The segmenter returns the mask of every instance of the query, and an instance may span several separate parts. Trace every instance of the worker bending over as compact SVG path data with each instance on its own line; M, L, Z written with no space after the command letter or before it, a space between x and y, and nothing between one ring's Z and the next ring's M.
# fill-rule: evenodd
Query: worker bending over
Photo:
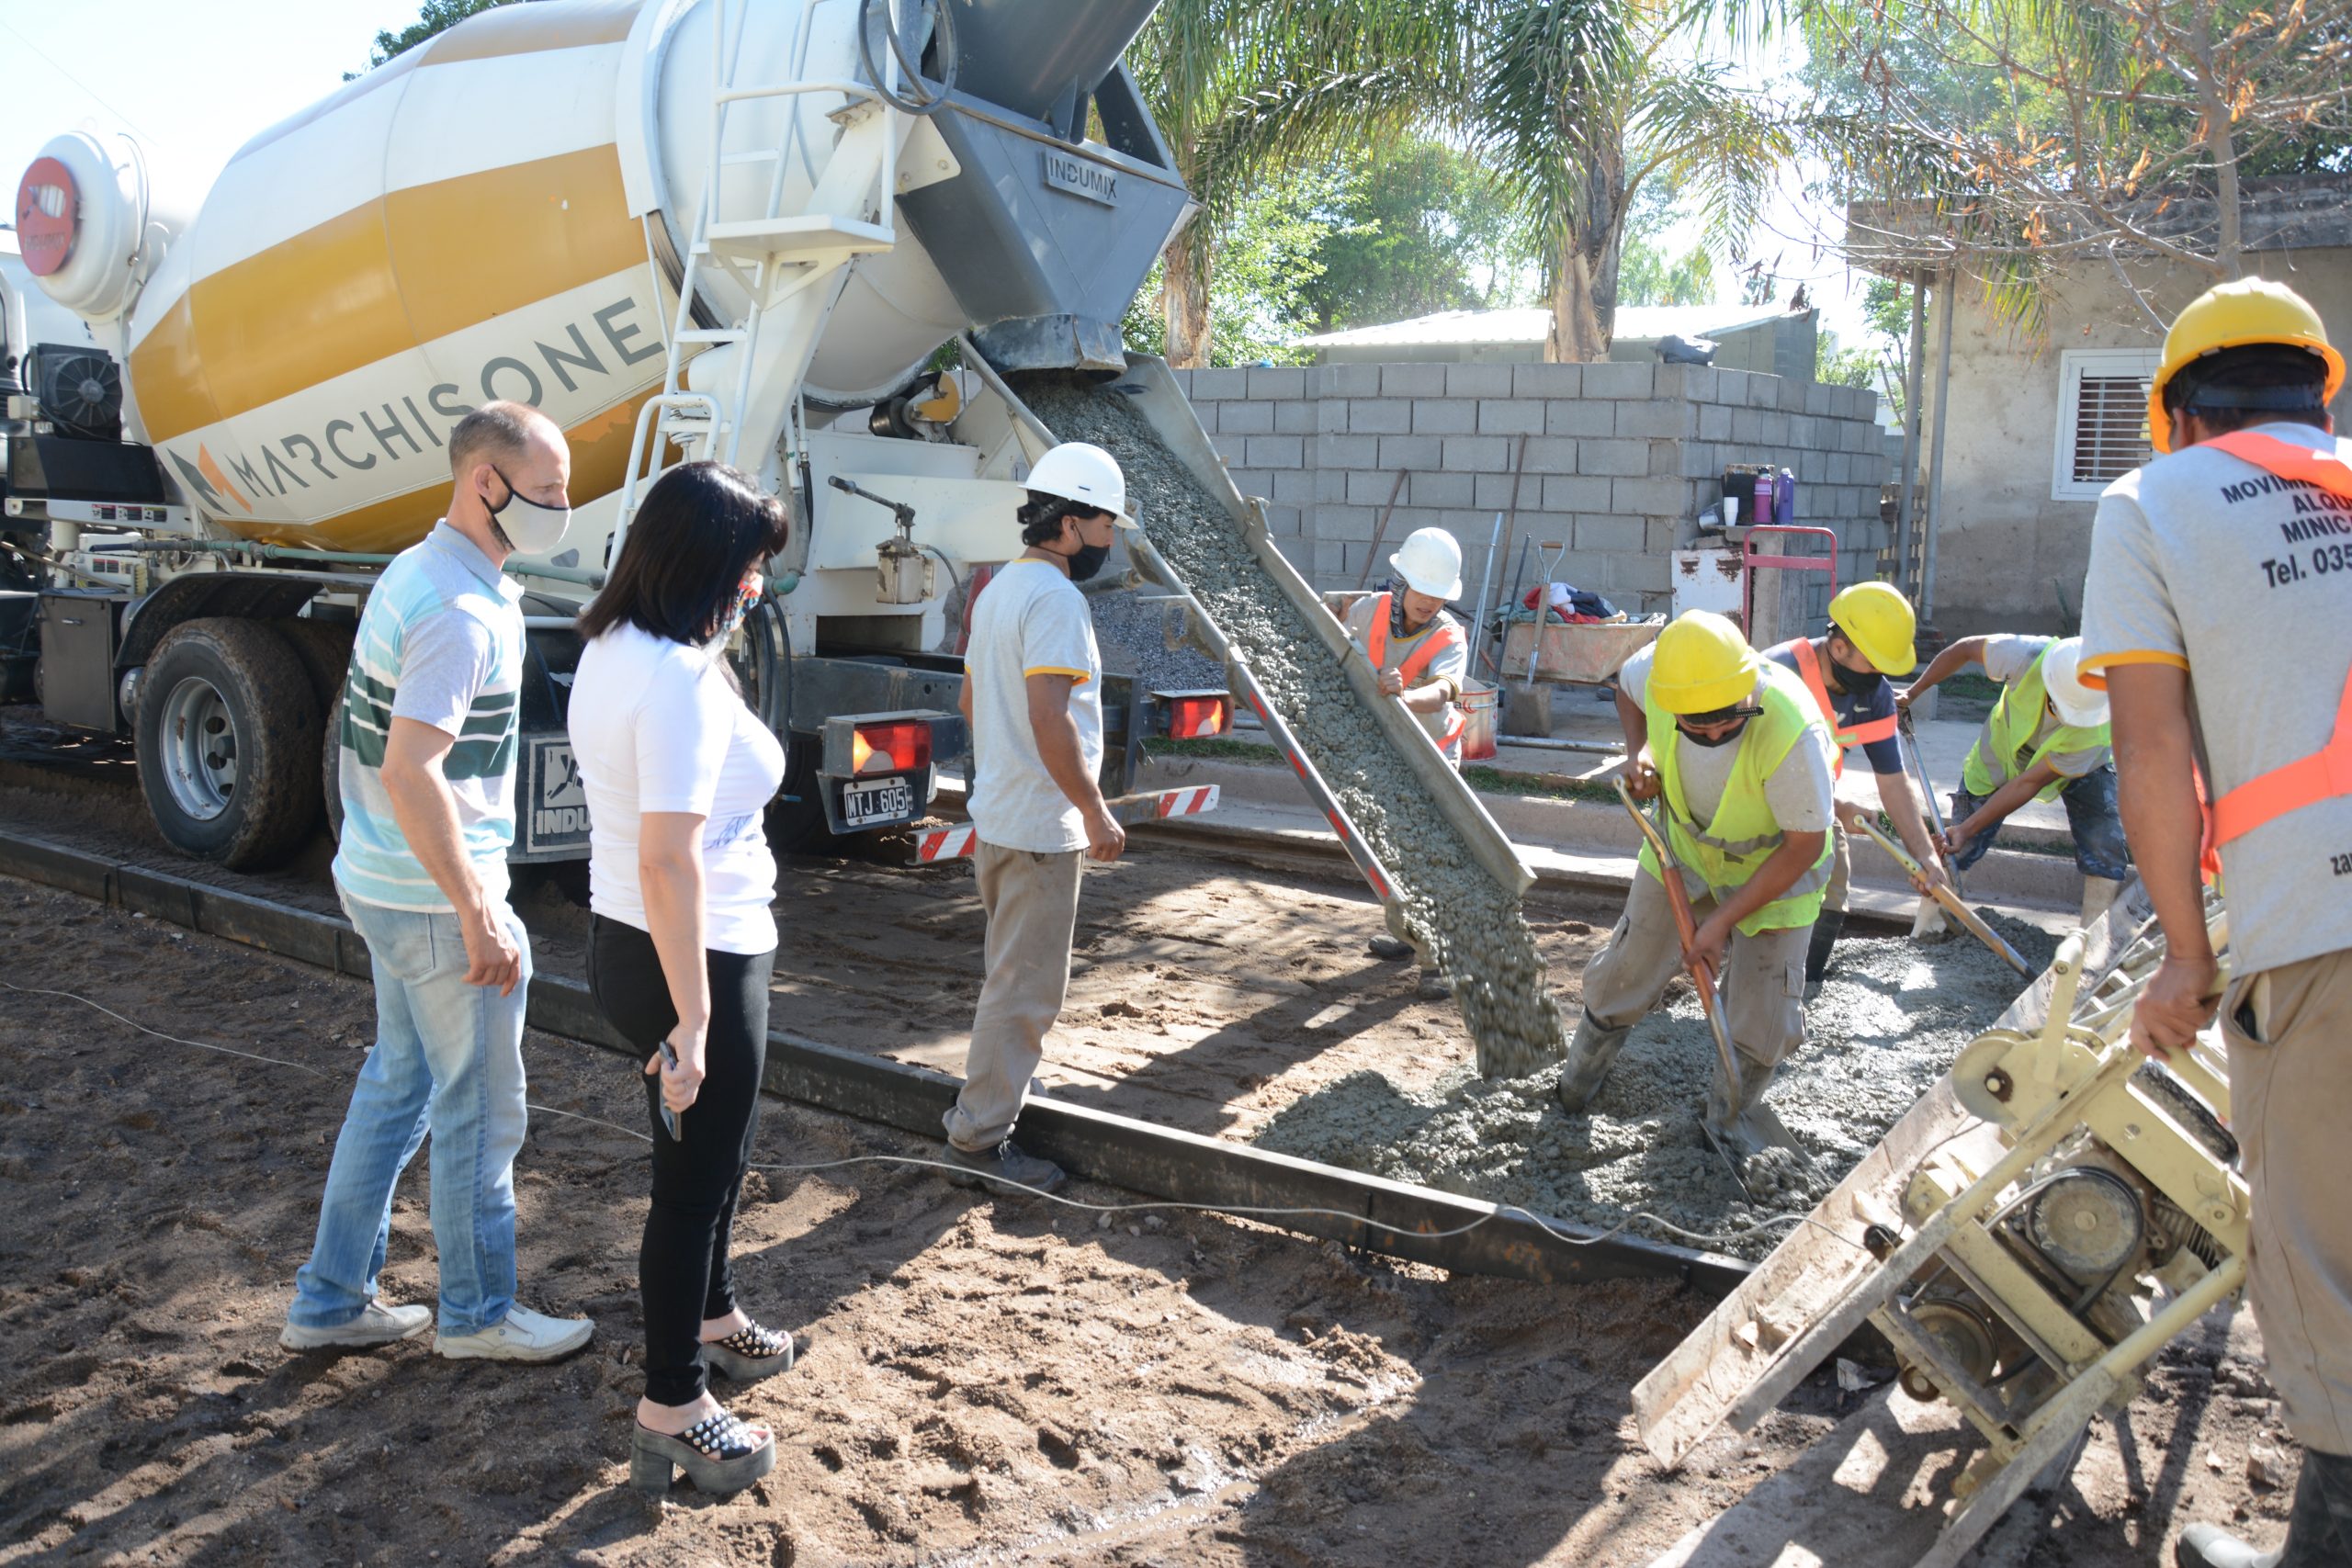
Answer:
M2185 1048L2213 1014L2218 969L2202 915L2199 826L2210 824L2226 888L2232 975L2220 1004L2235 1134L2251 1195L2248 1292L2289 1427L2305 1450L2285 1544L2263 1554L2212 1524L2192 1525L2178 1540L2176 1561L2196 1568L2308 1568L2352 1562L2352 1205L2343 1201L2344 1143L2352 1126L2352 443L2335 437L2325 404L2344 385L2346 366L2309 304L2278 284L2252 279L2218 285L2185 309L2170 329L2150 398L2155 460L2116 479L2098 505L2085 600L2085 672L2109 691L2125 829L2167 947L2134 1016L2133 1042L2152 1056ZM2213 805L2200 820L2199 770Z
M1966 871L1987 852L2001 822L2030 800L2064 799L2077 864L2086 878L2080 917L2087 926L2111 906L2129 871L2127 845L2118 807L2106 696L2080 681L2081 639L1991 634L1962 639L1943 649L1896 703L1904 712L1924 693L1969 664L1978 665L2004 687L1963 763L1962 788L1955 792L1944 846L1956 870Z
M1878 801L1923 872L1912 880L1922 894L1949 884L1903 760L1894 693L1887 677L1907 675L1916 668L1916 614L1906 596L1888 582L1870 581L1849 586L1828 604L1829 630L1820 638L1791 640L1766 650L1765 657L1799 675L1833 739L1836 773L1841 777L1845 752L1860 747L1874 773ZM1849 908L1851 865L1849 826L1862 809L1840 799L1833 829L1833 869L1820 917L1814 925L1804 968L1807 998L1821 985Z
M1807 943L1831 874L1833 746L1803 682L1779 665L1758 658L1732 622L1712 613L1692 610L1620 670L1617 703L1628 746L1623 774L1636 799L1663 798L1665 835L1680 868L1663 868L1645 847L1623 915L1582 979L1584 1010L1557 1084L1561 1103L1579 1113L1600 1087L1634 1024L1657 1006L1670 980L1692 958L1704 959L1724 980L1724 1010L1742 1079L1735 1090L1718 1061L1704 1109L1709 1132L1735 1159L1750 1159L1769 1143L1746 1119L1780 1066L1803 1042L1802 976ZM1682 949L1662 876L1680 874L1699 923L1690 953Z
M1376 671L1379 690L1412 713L1449 762L1459 768L1466 719L1459 704L1469 671L1469 649L1465 631L1444 606L1462 591L1460 546L1448 531L1425 527L1410 535L1388 558L1399 588L1365 597L1351 607L1344 623L1351 644L1364 655ZM1416 946L1394 933L1372 937L1368 951L1383 959L1400 960L1416 955ZM1434 968L1423 954L1424 987L1442 988Z

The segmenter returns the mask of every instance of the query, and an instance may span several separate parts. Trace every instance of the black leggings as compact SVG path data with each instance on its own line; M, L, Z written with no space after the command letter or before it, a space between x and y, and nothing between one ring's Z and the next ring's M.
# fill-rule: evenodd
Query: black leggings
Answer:
M701 1324L735 1310L728 1248L735 1208L755 1136L775 951L754 955L707 952L711 1006L704 1077L695 1101L681 1117L681 1138L673 1139L662 1120L659 1077L642 1077L653 1141L651 1201L639 1249L640 1295L646 1335L646 1398L663 1406L689 1404L705 1391L707 1376L701 1348ZM638 1051L639 1070L678 1019L651 936L624 922L593 916L587 971L592 995L607 1020Z

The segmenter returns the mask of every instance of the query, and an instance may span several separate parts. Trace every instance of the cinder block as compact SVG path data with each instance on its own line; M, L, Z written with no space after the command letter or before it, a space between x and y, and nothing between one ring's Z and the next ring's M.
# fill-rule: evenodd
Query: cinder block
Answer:
M1611 511L1626 517L1679 517L1689 507L1690 493L1689 484L1679 479L1636 478L1618 478L1612 480Z
M1412 404L1405 400L1384 398L1376 400L1354 400L1348 403L1348 427L1351 434L1392 434L1408 433L1411 426Z
M1396 478L1393 473L1376 470L1371 471L1357 470L1350 472L1347 490L1347 500L1351 504L1377 507L1385 506L1396 489Z
M1221 407L1218 415L1220 435L1240 434L1249 435L1270 434L1273 427L1272 404L1252 400L1233 400Z
M1683 394L1688 400L1702 403L1719 400L1721 396L1721 372L1713 366L1680 366ZM1659 372L1668 367L1660 367Z
M1615 434L1615 405L1611 400L1572 399L1549 400L1546 404L1545 432L1552 436L1608 436ZM1581 367L1563 367L1577 369Z
M1785 378L1776 378L1779 383L1776 389L1777 406L1782 411L1796 413L1804 413L1810 385Z
M1378 467L1388 469L1434 469L1441 466L1442 459L1442 439L1435 435L1412 434L1379 437Z
M1245 457L1250 468L1266 469L1300 468L1305 465L1305 440L1301 435L1252 435L1246 442Z
M1368 434L1325 434L1317 436L1313 449L1316 468L1322 469L1368 468L1377 466L1379 437Z
M1305 513L1301 508L1295 506L1278 506L1269 510L1267 516L1270 535L1276 539L1303 537L1305 534Z
M1306 371L1305 367L1251 367L1247 372L1248 394L1252 400L1294 400L1304 398L1306 390Z
M1319 505L1344 502L1346 498L1347 470L1317 468L1310 470L1314 482L1316 502Z
M1229 466L1228 470L1230 479L1238 490L1246 496L1270 496L1272 487L1272 472L1269 469Z
M1449 436L1443 442L1443 462L1446 468L1458 471L1507 470L1510 460L1510 443L1500 437L1471 436Z
M1576 550L1599 552L1640 551L1645 547L1645 525L1642 518L1600 514L1577 515L1574 523L1573 541Z
M1718 367L1717 373L1719 385L1718 399L1727 405L1741 405L1747 402L1747 385L1753 373L1735 368Z
M1595 362L1583 366L1582 392L1586 398L1622 400L1650 398L1653 389L1653 365L1641 363Z
M1575 398L1581 395L1583 366L1577 364L1521 364L1513 367L1512 396L1521 399L1539 398L1549 399Z
M1562 475L1550 475L1541 481L1544 510L1567 513L1589 512L1605 513L1611 505L1611 479L1598 477Z
M1614 403L1616 435L1632 437L1677 437L1695 434L1696 423L1694 405L1679 399L1654 399L1646 401L1623 400Z
M1476 406L1478 434L1501 435L1539 434L1544 430L1545 409L1541 400L1520 400L1505 398L1480 400ZM1510 367L1494 367L1499 370Z
M1439 364L1397 363L1380 366L1382 396L1388 398L1421 398L1441 397L1444 394L1446 366Z
M1619 608L1631 610L1635 607L1623 603L1625 597L1635 594L1665 595L1668 592L1671 558L1668 555L1616 554L1607 558L1611 594L1619 601Z
M1579 445L1578 469L1582 474L1611 476L1641 476L1647 472L1648 456L1646 443L1621 438L1583 440Z
M1809 415L1821 416L1835 416L1838 412L1838 388L1824 383L1815 383L1805 386L1804 412Z
M1575 474L1577 470L1577 456L1579 444L1575 438L1544 435L1528 438L1521 459L1524 470L1531 474Z
M1778 409L1781 378L1776 376L1750 372L1746 387L1746 400L1750 406L1767 409Z
M1475 500L1474 476L1467 473L1422 470L1412 474L1408 483L1407 495L1415 507L1469 508Z
M1345 434L1348 429L1349 402L1344 399L1324 398L1311 400L1302 405L1311 411L1312 429L1315 434ZM1281 428L1283 412L1293 405L1280 405L1277 412L1277 428Z
M1189 369L1170 367L1169 374L1180 391L1184 393L1189 400L1193 371Z
M1651 438L1646 441L1648 451L1648 477L1684 477L1682 453L1686 443L1677 438Z
M1272 477L1272 499L1280 503L1294 507L1312 505L1318 498L1317 491L1317 475L1312 469L1301 468L1276 471Z
M1363 540L1370 537L1378 515L1376 507L1325 503L1318 506L1317 513L1317 531L1319 537L1336 540Z
M1445 377L1445 390L1448 397L1475 399L1507 398L1512 396L1514 367L1507 364L1465 364L1447 366Z
M1644 548L1650 553L1669 552L1680 547L1685 535L1695 535L1695 529L1689 523L1663 518L1649 518L1645 525Z
M1481 473L1476 475L1474 505L1483 510L1508 510L1512 504L1514 476L1509 473ZM1523 473L1517 477L1518 503L1523 511L1535 502L1541 495L1542 480L1536 477Z
M1736 445L1751 448L1764 440L1764 415L1761 410L1749 407L1730 409L1731 418L1730 440ZM1754 457L1743 456L1741 461L1756 461Z
M1701 439L1713 442L1724 441L1732 438L1733 422L1733 409L1720 404L1711 403L1698 406L1697 413L1697 434Z
M1319 400L1299 400L1278 402L1274 406L1274 428L1277 434L1291 435L1311 435L1318 432L1318 415L1327 405Z
M1339 364L1321 367L1321 395L1327 399L1373 398L1380 395L1382 367L1375 364Z
M1335 585L1345 578L1349 566L1349 552L1351 547L1341 541L1318 538L1314 542L1312 558L1314 570L1309 575L1320 586Z
M1775 448L1784 447L1792 444L1792 423L1794 416L1776 409L1762 410L1763 442Z
M1247 370L1238 368L1204 368L1189 372L1191 378L1189 396L1193 401L1213 401L1241 399L1247 395Z
M1446 399L1420 399L1412 403L1412 428L1415 434L1443 435L1460 435L1474 433L1476 427L1477 405L1475 401Z
M1681 400L1687 397L1686 375L1690 367L1685 365L1658 362L1651 366L1652 383L1650 396L1657 399Z
M1278 550L1311 585L1319 586L1319 575L1316 569L1319 543L1312 536L1304 536L1297 537L1274 540Z

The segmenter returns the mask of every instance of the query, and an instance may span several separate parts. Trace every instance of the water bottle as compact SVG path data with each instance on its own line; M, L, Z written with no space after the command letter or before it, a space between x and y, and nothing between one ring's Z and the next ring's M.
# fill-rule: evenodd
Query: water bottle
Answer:
M1780 471L1774 486L1773 522L1786 526L1793 522L1796 483L1792 470L1783 468Z
M1752 521L1758 525L1777 521L1774 507L1774 489L1771 470L1769 467L1758 470L1754 486L1754 502L1751 513Z

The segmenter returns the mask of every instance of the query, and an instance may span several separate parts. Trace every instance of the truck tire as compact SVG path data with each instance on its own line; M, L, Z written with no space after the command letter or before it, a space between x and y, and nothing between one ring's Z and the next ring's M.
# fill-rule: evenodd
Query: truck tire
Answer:
M786 734L787 765L779 794L767 808L765 825L771 854L834 852L839 850L845 837L832 834L820 791L823 785L817 773L821 747L817 737Z
M141 684L135 731L139 773L150 811L164 837L179 851L235 869L257 869L281 863L293 853L319 818L322 712L301 660L287 638L264 623L229 618L202 618L177 626L158 644Z
M342 697L356 635L356 625L298 617L267 623L285 637L303 665L322 713L330 728Z
M322 717L320 787L324 823L330 841L339 843L344 816L340 795L340 766L343 750L340 730L340 705L328 709Z

